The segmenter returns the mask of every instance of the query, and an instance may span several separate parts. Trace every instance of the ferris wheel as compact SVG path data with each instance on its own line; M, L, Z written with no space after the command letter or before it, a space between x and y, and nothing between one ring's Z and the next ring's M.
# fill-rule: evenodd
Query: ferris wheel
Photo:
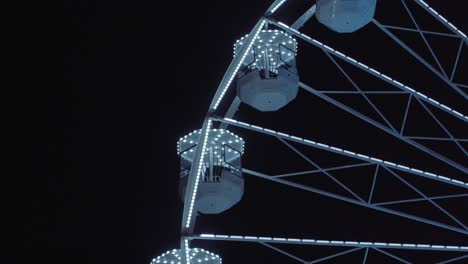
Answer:
M221 263L222 256L194 246L197 242L224 243L250 243L265 246L275 254L286 256L290 263L320 263L351 254L360 254L361 263L380 263L373 255L404 263L414 263L398 252L422 255L436 252L440 255L431 263L455 263L468 260L468 118L467 113L468 85L467 72L463 72L464 57L468 57L468 36L448 20L449 14L441 14L423 0L380 1L374 0L328 0L306 1L309 6L293 1L275 0L249 32L234 43L232 60L215 93L201 127L180 138L177 144L177 153L180 157L180 196L184 202L181 231L180 247L153 259L151 263ZM400 218L456 235L459 244L434 243L438 237L425 241L420 238L385 241L343 237L315 237L280 234L251 233L239 234L200 232L194 228L199 215L222 215L236 207L243 207L242 200L248 191L245 176L256 178L300 192L311 193L388 216ZM363 138L376 133L389 141L369 145L370 153L351 143L336 144L353 138L357 131L341 131L337 134L350 135L347 139L333 141L310 131L319 131L335 118L327 111L330 107L350 119L360 122ZM338 252L313 259L297 255L280 245L338 248ZM285 154L299 157L305 166L270 161L266 158L276 145L252 138L267 138L286 148L273 155ZM309 104L315 109L316 122L305 124L309 109L302 109ZM369 179L350 180L365 169L372 173ZM294 10L302 10L299 15L292 18L287 5L296 5ZM393 189L386 179L392 179L404 187ZM250 166L261 161L268 164L255 169ZM328 180L328 185L319 183L318 174ZM420 203L425 203L432 208L426 213ZM316 28L308 28L307 24L313 21ZM386 193L385 199L378 198L380 192ZM238 109L245 104L246 114ZM261 150L267 153L249 154ZM392 153L381 152L390 148ZM380 9L391 10L384 13ZM413 196L406 195L410 190Z

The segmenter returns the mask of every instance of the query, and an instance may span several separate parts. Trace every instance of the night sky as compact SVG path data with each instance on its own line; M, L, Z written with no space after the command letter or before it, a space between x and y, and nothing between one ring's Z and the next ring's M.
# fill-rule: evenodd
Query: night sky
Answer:
M61 92L49 97L47 120L49 133L38 145L41 150L35 166L48 175L51 214L40 222L46 225L49 252L63 252L78 263L148 263L154 257L179 245L182 207L178 194L179 160L176 151L176 142L182 136L200 127L215 91L231 60L233 42L249 32L271 1L243 1L65 1L64 85ZM353 240L388 241L464 245L468 244L466 236L265 181L247 175L244 199L229 211L217 216L199 216L195 233L209 233ZM467 181L467 175L397 140L393 137L312 95L301 90L296 100L278 112L263 114L243 104L235 119L420 168ZM463 99L371 24L354 34L342 36L332 32L312 19L302 31L444 102L466 114L468 107ZM307 163L277 140L237 128L231 130L246 139L244 167L271 174L311 169ZM349 84L319 49L299 40L298 69L302 81L318 89L336 90ZM220 254L224 263L297 263L261 245L223 242L193 242L198 246ZM461 29L467 33L466 6L461 9L459 1L427 1ZM373 170L369 168L335 175L366 198ZM400 5L391 6L387 0L380 0L376 18L384 24L403 25L409 21ZM463 190L401 173L406 179L432 195L463 193ZM414 263L431 263L457 256L453 253L407 252L388 250ZM325 167L356 162L323 151L294 145ZM275 18L290 24L312 4L302 0L286 6ZM343 250L321 247L281 247L309 260ZM394 193L405 193L400 183L389 175L382 175L380 199L395 199ZM388 110L395 124L399 122L406 98L396 98L390 103L386 98L375 98L375 102ZM432 40L446 66L453 60L459 42ZM468 224L467 197L440 202L454 214ZM410 204L402 209L456 225L427 204ZM389 85L371 78L340 61L357 82L375 90L377 85L390 89ZM468 137L467 125L439 110L433 110L460 137ZM465 45L455 80L460 83L468 83L468 50ZM409 130L440 133L423 122L423 111L416 109ZM345 194L322 175L316 179L302 178L298 182L322 187L340 194ZM434 146L466 167L467 158L450 144L441 143ZM401 33L400 37L409 41L430 60L430 56L416 33ZM418 8L411 3L426 28L448 32ZM360 263L363 254L361 250L327 263ZM353 105L372 116L360 97L341 97L342 102ZM368 263L394 263L392 259L371 250ZM223 102L223 109L232 102L234 85ZM26 245L31 246L43 239L37 238Z

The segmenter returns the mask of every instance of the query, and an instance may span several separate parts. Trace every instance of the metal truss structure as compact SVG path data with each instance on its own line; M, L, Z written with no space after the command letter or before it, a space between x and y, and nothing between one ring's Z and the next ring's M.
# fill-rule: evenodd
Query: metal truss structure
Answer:
M450 106L450 102L442 102L437 98L409 86L389 75L384 74L371 65L366 64L334 48L331 43L325 43L299 31L306 22L315 14L315 4L311 7L289 27L273 16L287 0L276 0L255 25L248 36L240 52L234 57L222 79L213 98L203 124L192 168L190 172L184 204L181 232L182 263L188 263L188 247L192 241L201 240L250 242L263 245L300 263L317 263L359 250L363 250L363 263L366 263L368 252L373 250L403 263L411 263L387 249L422 251L440 251L467 252L438 263L449 263L468 258L468 242L463 245L442 245L411 243L411 241L383 242L327 240L304 238L268 237L240 235L198 234L193 233L197 215L194 211L195 199L201 176L203 160L209 129L215 126L223 127L232 126L275 138L312 166L310 170L271 175L251 169L243 169L244 174L312 193L410 220L460 234L466 238L468 234L468 225L439 203L453 198L468 197L468 183L466 179L468 169L466 164L468 140L446 125L447 118L465 128L468 123L468 116L455 106ZM241 100L236 96L225 113L219 113L219 108L246 56L258 34L266 25L280 29L313 46L325 54L349 83L354 90L323 90L300 82L300 86L304 91L313 95L346 112L426 154L444 163L460 174L454 175L441 175L405 164L344 149L301 137L262 127L233 119ZM413 28L383 24L375 19L371 23L442 81L445 85L442 89L448 89L463 98L465 104L468 97L468 85L456 82L457 71L460 59L468 45L468 39L466 35L426 3L421 0L413 0L417 5L450 31L449 33L426 30L422 29L408 4L408 0L402 0L401 3L413 23ZM359 195L334 175L334 172L365 166L373 168L375 172L369 197L365 198ZM393 177L419 195L419 198L375 202L372 198L380 177ZM341 252L315 260L305 260L275 246L276 244L315 245L347 248ZM403 121L398 124L389 120L389 114L382 110L369 98L376 94L388 96L389 100L396 94L406 96L406 102ZM443 66L427 39L430 35L459 40L455 61L450 69ZM407 125L420 120L412 120L409 114L414 106L422 109L432 118L424 121L441 129L446 136L428 136L424 134L407 134ZM348 158L353 163L324 168L297 148L297 144L321 150ZM388 207L391 205L422 202L428 202L449 219L451 224ZM347 196L292 181L288 178L322 172L345 191ZM367 90L362 88L345 68L344 64L354 67L372 76L391 88L379 90ZM455 188L458 192L435 196L427 194L407 179L417 177ZM434 62L435 66L396 35L395 31L406 31L419 35L424 42ZM360 95L377 114L371 116L333 97L338 94L349 94ZM434 142L442 142L449 143L461 153L461 159L453 159L446 150L434 148Z

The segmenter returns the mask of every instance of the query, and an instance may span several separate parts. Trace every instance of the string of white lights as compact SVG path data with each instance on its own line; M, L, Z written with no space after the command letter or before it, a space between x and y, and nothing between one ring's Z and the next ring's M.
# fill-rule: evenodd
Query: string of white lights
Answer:
M431 98L424 94L415 90L408 86L378 71L377 70L362 63L349 56L346 55L339 51L334 49L329 46L298 31L288 26L281 22L270 21L277 25L281 28L289 31L293 34L302 39L308 42L333 54L337 55L343 59L356 66L379 78L400 88L423 100L452 115L468 123L468 116L463 114L444 104L443 104L432 98Z
M434 16L439 18L441 21L443 23L457 33L466 40L468 40L468 38L466 34L464 33L450 22L444 17L441 15L434 9L425 2L422 0L415 0L415 2L422 4L424 8L434 15Z
M212 122L209 118L206 131L204 135L202 146L201 154L198 165L195 182L191 195L189 208L187 216L186 221L183 225L185 228L189 228L190 226L194 208L197 191L198 189L199 181L203 166L203 162L205 150ZM216 98L216 94L214 99L215 103L212 109L216 110L227 90L230 85L235 77L242 64L249 52L255 40L265 24L267 20L262 19L251 40L248 44L244 51L240 60L237 64L234 69L230 74L229 78L227 82L222 89L222 91L216 100ZM280 2L269 9L270 13L274 13L278 8L286 2L286 0L276 0ZM187 239L184 239L184 249L188 264L190 260L188 255L189 243ZM187 193L188 194L190 190L188 190ZM185 213L185 207L184 210Z
M272 13L276 12L276 10L286 2L286 0L282 0L270 10L268 10Z
M291 238L277 237L250 236L230 235L208 234L192 235L191 239L208 240L237 241L244 242L254 242L292 244L309 245L332 246L355 247L364 247L387 248L400 249L423 250L453 251L460 251L464 252L468 251L468 246L437 245L426 244L406 243L373 242L361 241L324 240L316 239Z
M202 172L203 167L206 148L208 137L211 127L212 123L212 119L208 119L208 121L207 128L203 137L202 145L201 154L197 169L195 183L193 188L193 192L191 192L191 196L188 214L187 220L185 224L185 228L189 228L191 221L191 219L193 212L195 201L196 196L198 188L200 176Z
M228 118L221 119L216 119L216 120L240 127L282 138L325 150L343 155L362 160L403 171L408 172L412 174L424 176L424 177L442 182L447 183L465 188L468 188L468 183L457 180L440 175L399 164L373 157L357 153L347 150L325 144L302 138L284 133L275 131L270 129L260 127L243 122Z
M190 262L190 255L189 248L188 239L184 239L184 246L185 256L187 264L191 263Z

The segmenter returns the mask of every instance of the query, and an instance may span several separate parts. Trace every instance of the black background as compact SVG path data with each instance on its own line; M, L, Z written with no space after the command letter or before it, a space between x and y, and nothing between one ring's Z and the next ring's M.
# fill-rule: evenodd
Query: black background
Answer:
M72 256L69 261L85 263L148 263L154 257L170 249L178 247L182 205L177 193L178 161L175 144L178 138L200 126L213 95L232 57L232 43L248 32L269 5L269 1L111 1L65 1L64 85L62 91L49 97L47 118L50 132L40 143L36 167L48 174L51 214L28 227L32 229L44 224L47 228L47 242L50 252L63 252ZM245 198L237 207L221 216L199 217L199 232L300 237L320 237L326 239L374 240L429 243L468 244L464 236L404 220L397 228L393 218L316 196L303 196L279 186L247 177ZM262 115L243 105L238 119L369 154L388 153L379 156L436 171L445 174L446 170L426 157L412 156L418 152L410 148L405 155L392 138L323 102L309 103L305 94L300 92L298 102L281 112ZM225 263L294 263L288 259L261 246L221 243L202 243L204 247L222 255ZM275 157L274 144L261 141L253 142L254 136L240 130L235 131L247 141L245 166L270 168L270 164L284 163L283 171L296 161ZM336 38L336 45L355 57L371 50L381 53L386 48L379 43L391 43L390 39L369 37L364 39L366 31L358 41L372 45L369 49L340 38ZM460 2L431 1L435 8L466 32L468 23ZM303 80L318 72L325 79L334 79L338 72L327 74L321 71L321 60L311 55L310 60L297 63ZM394 75L409 80L426 78L403 70L407 65L372 56L365 60L370 65L385 65L402 70ZM303 31L334 46L335 35L312 21ZM438 98L467 113L466 102L449 92ZM297 1L302 8L289 7L296 17L308 7L307 1ZM310 256L332 253L329 249L310 249ZM373 252L373 263L393 263ZM395 18L390 10L377 10L382 17ZM427 260L454 256L428 253ZM279 200L269 199L268 191L283 194ZM30 247L43 240L43 235L25 243ZM346 263L358 263L363 251L357 254ZM458 72L466 77L466 62ZM264 150L257 157L252 151L257 148ZM463 200L455 208L467 208ZM466 212L458 212L458 216L467 219ZM283 19L288 25L295 19ZM294 116L291 120L285 119L288 113ZM308 69L299 67L310 62ZM466 165L466 157L458 160ZM314 197L310 203L305 197ZM230 97L223 102L229 105ZM421 258L414 262L425 263ZM299 125L295 131L292 124Z

